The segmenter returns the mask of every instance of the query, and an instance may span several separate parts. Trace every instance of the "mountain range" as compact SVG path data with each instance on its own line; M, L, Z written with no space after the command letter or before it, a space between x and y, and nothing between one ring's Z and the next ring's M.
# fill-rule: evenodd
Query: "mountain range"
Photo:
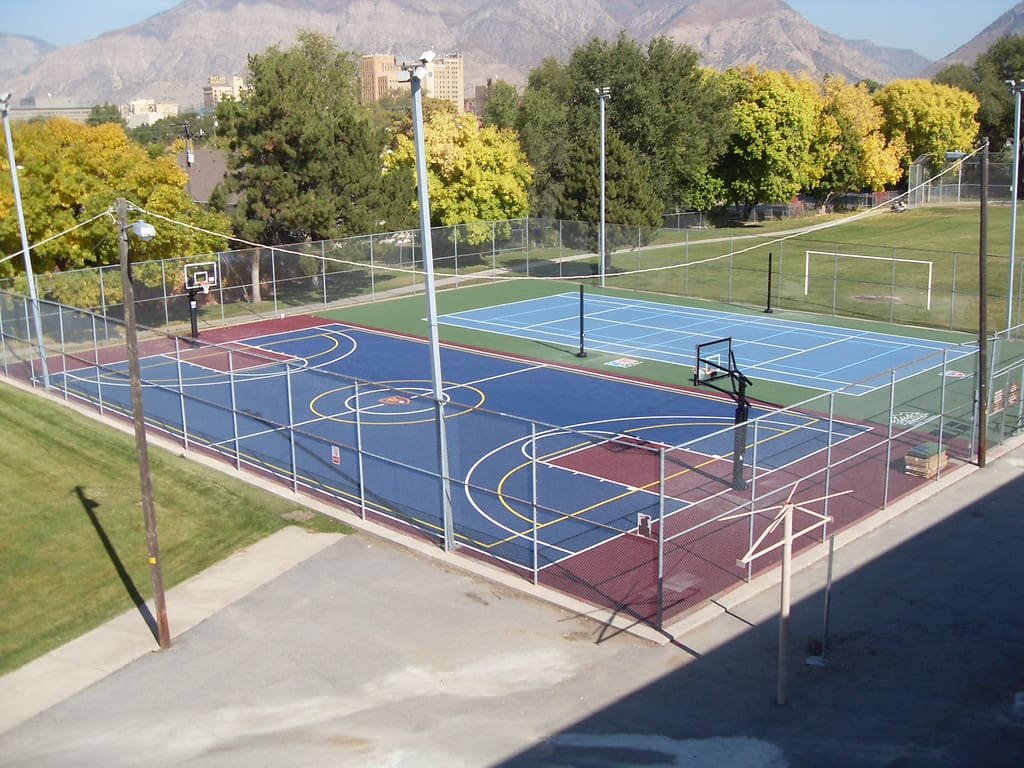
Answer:
M424 0L414 5L396 0L188 0L127 28L111 31L89 41L58 48L32 38L0 34L0 73L15 102L27 96L67 97L81 103L123 103L140 98L197 106L209 75L246 74L247 56L273 46L290 47L298 30L307 29L333 36L342 48L362 53L379 52L416 55L427 49L462 52L467 90L494 76L522 86L530 70L548 56L564 61L573 49L595 37L612 41L622 32L643 43L655 36L667 36L700 52L703 64L718 70L745 65L809 74L816 79L829 72L853 81L868 79L880 82L925 74L953 61L969 61L1001 34L1024 31L1024 1L1011 9L971 41L936 64L910 50L881 47L867 41L845 39L816 27L781 0Z

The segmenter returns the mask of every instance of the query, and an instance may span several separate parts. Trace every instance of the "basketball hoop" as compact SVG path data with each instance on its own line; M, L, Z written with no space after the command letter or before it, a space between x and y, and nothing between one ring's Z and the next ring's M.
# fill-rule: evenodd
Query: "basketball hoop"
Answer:
M209 280L199 280L198 285L199 289L202 291L204 295L208 295L210 291L211 283Z

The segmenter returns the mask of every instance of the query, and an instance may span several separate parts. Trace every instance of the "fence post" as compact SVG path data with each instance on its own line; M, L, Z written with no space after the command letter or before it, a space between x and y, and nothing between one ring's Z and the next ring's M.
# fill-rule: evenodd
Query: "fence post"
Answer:
M657 605L656 626L659 631L663 629L664 581L665 562L664 553L665 531L665 446L660 446L659 451L659 503L658 545L657 584Z
M97 269L99 285L100 304L102 315L106 321L107 316L107 305L105 293L104 276L104 271L102 266Z
M833 286L832 307L831 312L832 316L836 316L837 300L838 278L838 244L834 244L833 248L834 252L833 275Z
M33 336L31 321L30 304L29 300L23 300L24 317L25 325L25 337L26 343L30 342ZM36 386L36 375L35 360L31 348L28 352L29 364L29 382L34 389ZM36 354L39 354L37 349Z
M182 434L183 448L188 451L188 437L187 414L182 368L182 358L180 345L181 341L180 337L175 336L175 359L180 412L182 428Z
M270 250L271 262L271 281L273 288L273 296L274 316L278 315L278 286L276 278L276 261L275 250L272 246Z
M322 277L321 281L323 301L325 307L328 303L327 275L326 260L325 241L321 240L321 271ZM371 233L370 238L370 252L371 274L371 297L373 294L373 271L372 267L373 261L373 242Z
M165 260L160 260L161 274L161 282L163 297L163 304L165 319L165 326L170 324L169 313L169 298L167 281L166 276Z
M531 445L530 449L531 483L532 532L533 566L533 584L537 586L539 579L538 504L536 444L536 423L531 421Z
M829 426L827 436L827 440L825 466L825 476L823 510L823 515L828 516L829 498L831 491L832 448L834 440L834 426L835 396L836 392L832 390L829 394L828 422ZM828 528L828 522L826 519L822 526L822 542L824 542Z
M222 252L217 252L218 285L215 289L217 293L218 302L220 307L221 321L225 320L224 297L224 288L222 279L220 279L224 273L222 259Z
M364 453L362 441L362 435L361 412L359 382L355 380L354 385L354 411L356 431L356 443L358 478L359 487L360 509L360 516L364 521L366 518L366 508L367 504L364 477Z
M65 373L67 368L64 326L63 318L64 314L64 310L62 305L57 305L58 317L58 327L61 369L59 373ZM68 400L68 388L65 376L63 389L64 399Z
M889 306L889 322L892 323L894 319L894 311L896 300L896 260L897 248L892 246L891 277L890 297Z
M7 335L5 331L5 317L8 298L6 295L0 295L0 358L3 362L3 372L5 376L9 376L8 363L7 340ZM93 319L93 326L96 324Z
M884 485L882 505L882 509L886 509L888 505L888 498L890 478L890 469L892 461L892 444L895 403L896 375L896 369L891 369L890 380L890 401L888 419L888 425L886 447L886 460L884 470Z
M94 368L96 376L97 398L97 404L100 415L104 414L104 406L100 370L100 366L98 350L98 337L95 324L95 316L93 316L92 326L93 346L93 354ZM65 388L68 384L65 380Z
M751 458L752 464L752 469L750 487L750 513L748 516L748 539L747 552L753 549L754 536L755 502L756 504L757 451L759 442L758 437L758 430L759 422L755 418L752 440ZM746 568L746 580L749 584L752 578L752 561L747 561Z
M236 405L235 380L235 376L232 351L229 347L228 352L229 384L230 388L230 406L232 418L233 430L233 439L235 459L235 467L240 470L240 442L238 422L238 413Z
M288 425L290 449L290 460L292 475L292 492L298 492L295 424L293 406L293 394L291 376L291 367L286 360L285 367L286 397L288 405Z

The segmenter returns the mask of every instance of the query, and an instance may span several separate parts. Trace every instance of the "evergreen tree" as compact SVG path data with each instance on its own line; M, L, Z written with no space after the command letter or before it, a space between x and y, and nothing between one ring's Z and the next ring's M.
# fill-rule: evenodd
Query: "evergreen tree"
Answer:
M620 139L615 131L606 131L605 162L605 188L606 256L619 247L637 245L636 228L641 227L645 243L650 229L661 225L664 208L652 182L649 169L636 152ZM598 250L599 228L593 225L600 222L600 142L597 136L584 137L571 148L568 158L568 173L560 195L557 217L582 224L572 244Z
M299 32L297 46L283 51L275 46L249 58L248 88L239 101L222 101L218 106L219 133L228 141L228 190L241 195L234 222L236 233L247 240L273 245L334 238L391 229L406 224L414 187L406 174L383 174L384 129L375 125L356 100L356 55L339 51L331 39L312 32Z

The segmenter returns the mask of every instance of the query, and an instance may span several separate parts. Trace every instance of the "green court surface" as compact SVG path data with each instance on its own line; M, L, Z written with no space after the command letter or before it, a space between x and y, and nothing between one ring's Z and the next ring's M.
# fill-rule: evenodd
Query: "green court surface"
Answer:
M728 312L747 317L755 323L786 319L821 324L823 331L831 327L894 334L949 343L969 343L972 338L965 334L861 320L822 317L807 313L778 310L767 316L763 311L719 303L608 288L602 289L588 285L584 287L585 295L604 295L663 303L669 305ZM579 339L560 343L519 338L510 335L457 327L440 322L437 330L443 342L487 349L554 363L610 372L608 364L622 354L587 350L584 337L585 358L578 357ZM562 281L520 280L502 280L436 292L438 316L559 294L578 289L576 285ZM411 296L326 311L318 314L331 319L422 337L427 333L425 296L419 293ZM651 360L641 360L640 364L626 372L630 376L677 385L689 385L692 381L692 364L680 365ZM750 395L761 401L785 405L793 404L821 394L821 390L781 383L759 381ZM863 398L854 415L862 416L875 409L870 396ZM742 371L745 362L739 358L736 363ZM693 349L679 350L689 356Z

